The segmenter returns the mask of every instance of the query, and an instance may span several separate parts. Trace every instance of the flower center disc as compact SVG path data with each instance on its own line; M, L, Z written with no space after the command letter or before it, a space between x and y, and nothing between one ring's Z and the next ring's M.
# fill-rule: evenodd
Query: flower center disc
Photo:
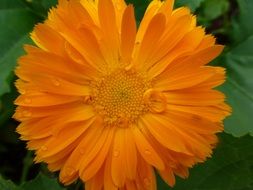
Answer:
M119 125L135 121L140 115L147 111L147 106L144 102L143 97L144 93L150 86L149 82L148 82L141 76L136 73L129 71L122 70L118 70L108 75L103 77L98 81L94 83L93 88L93 96L92 101L96 111L103 116L107 124L115 124Z

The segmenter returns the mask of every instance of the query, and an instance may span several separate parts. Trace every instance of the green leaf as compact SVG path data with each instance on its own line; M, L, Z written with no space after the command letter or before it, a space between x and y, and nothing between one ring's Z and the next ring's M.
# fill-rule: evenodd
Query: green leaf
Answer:
M16 186L12 181L3 179L3 178L0 174L0 190L18 190Z
M17 96L18 95L13 82L15 80L11 79L13 80L7 80L10 81L11 85L10 84L11 92L9 93L7 93L2 96L0 100L0 128L6 125L4 125L7 120L13 115L14 109L15 107L13 103ZM12 73L11 76L13 75Z
M0 47L1 45L0 54L0 97L5 93L10 92L10 88L9 86L10 82L7 78L12 78L11 76L14 68L16 64L17 59L23 52L22 48L24 43L29 42L28 38L28 34L32 29L34 25L39 19L31 12L28 9L21 5L14 6L13 2L18 2L15 0L10 0L8 5L4 0L0 5L3 5L3 8L0 9L0 25L2 28L0 31Z
M57 4L57 0L42 0L42 1L43 8L44 6L47 10L52 7L56 5Z
M235 136L241 136L249 133L253 136L253 127L252 123L253 109L253 80L252 76L253 70L253 35L251 37L226 54L226 66L228 70L228 78L225 84L222 89L227 94L229 104L232 106L233 110L232 116L227 118L225 121L225 132L233 134Z
M17 0L1 0L0 3L0 10L8 9L21 8L25 8L25 6L21 1Z
M135 13L137 24L138 25L139 25L143 17L147 7L148 7L148 6L150 2L150 0L126 0L127 4L133 4L135 8Z
M204 17L209 20L212 20L220 16L226 12L227 12L229 8L229 4L228 0L206 0L203 4L203 9Z
M201 3L202 3L206 0L176 0L175 3L176 7L184 6L188 6L193 12L198 8L200 7Z
M253 10L253 1L251 0L237 0L239 7L239 17L235 19L234 20L232 23L233 27L232 34L231 34L234 41L237 42L237 43L246 39L253 34L252 14Z
M253 137L247 136L240 138L235 138L230 135L226 134L221 134L220 142L217 148L214 152L213 157L209 159L204 163L196 166L190 170L190 175L188 179L177 179L176 185L172 190L233 190L253 190L253 152L251 151L253 148ZM169 189L165 183L160 180L158 181L159 189Z
M46 176L42 174L39 174L36 178L23 184L20 186L16 186L12 181L3 179L0 174L0 190L66 190L66 188L62 187L61 186L57 181L55 178L51 178Z
M21 189L24 190L66 190L66 188L61 187L57 181L57 179L48 177L42 174L39 174L35 179L25 183L26 184L21 185Z
M28 36L26 35L22 37L11 47L9 49L3 56L4 57L0 58L0 83L2 84L0 87L0 96L6 93L10 92L10 84L11 80L8 79L15 77L14 76L13 71L16 65L17 59L20 56L24 54L23 45L27 43L31 43L31 42Z

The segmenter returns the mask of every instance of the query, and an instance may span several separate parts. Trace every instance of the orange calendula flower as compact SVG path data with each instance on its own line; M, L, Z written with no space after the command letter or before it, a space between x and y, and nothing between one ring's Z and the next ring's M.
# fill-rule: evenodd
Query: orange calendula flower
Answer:
M225 96L214 88L224 82L224 68L206 65L222 52L223 46L215 44L215 38L211 35L206 35L204 28L196 26L196 17L185 7L173 10L173 0L162 1L153 0L148 7L138 29L136 25L133 6L125 4L124 0L59 0L58 6L50 11L48 18L44 23L36 26L31 36L37 46L25 45L26 54L20 58L16 73L19 78L16 83L20 95L15 102L18 106L13 117L22 123L16 128L22 139L27 141L28 150L35 150L35 162L46 162L51 171L60 170L60 181L67 185L80 178L85 183L85 190L156 190L155 170L172 187L175 183L175 175L185 178L189 175L187 170L197 163L205 161L210 156L217 142L216 133L223 130L222 121L230 112L230 107L224 103Z

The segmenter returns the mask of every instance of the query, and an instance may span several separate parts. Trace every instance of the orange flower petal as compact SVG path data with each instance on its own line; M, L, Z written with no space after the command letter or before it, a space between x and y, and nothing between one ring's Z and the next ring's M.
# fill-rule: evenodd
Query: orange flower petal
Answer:
M113 146L112 153L111 173L113 181L116 186L121 187L125 184L126 176L126 166L124 160L125 158L126 160L126 155L125 151L122 151L126 149L125 145L126 141L125 136L125 130L130 130L128 129L120 128L118 129L117 129L115 134ZM130 140L129 138L128 140ZM133 169L134 171L134 168Z
M131 5L129 5L125 10L123 15L121 29L121 53L122 59L124 64L125 60L127 63L131 61L132 52L134 47L135 40L136 34L136 24L135 19L133 6Z
M106 53L106 58L108 62L108 63L113 64L117 63L118 58L119 36L116 23L115 11L114 6L111 0L104 0L102 1L98 1L98 11L99 21L103 34L103 40L107 49L102 49L107 52Z
M85 181L91 179L97 172L99 170L106 159L107 156L110 149L110 147L112 143L114 135L114 130L111 130L107 129L109 134L108 135L103 146L96 156L94 153L94 157L92 161L91 159L93 155L92 154L91 152L88 158L83 158L85 159L81 161L81 163L79 171L80 178L84 180ZM96 148L97 148L96 146L94 152L96 152ZM102 141L103 138L101 138L101 141ZM89 163L89 159L90 157L90 162ZM100 140L100 139L99 139L98 144Z
M35 29L31 35L31 37L36 44L41 48L47 51L52 51L58 54L63 55L64 53L64 39L60 36L58 32L57 32L49 26L44 24L38 24L35 28ZM52 43L53 42L55 43Z
M164 170L159 171L160 176L162 177L164 181L172 187L175 185L175 177L173 171L169 168L167 168Z
M138 54L138 56L133 60L134 62L135 67L142 69L146 69L146 62L148 61L150 54L154 49L152 48L154 47L149 45L151 44L155 45L162 35L164 31L166 22L166 18L165 17L161 12L153 17L148 26L146 32L143 37L143 39L140 44L140 48Z
M163 116L161 116L153 114L147 114L141 118L141 122L138 124L140 125L147 128L150 132L156 139L159 142L164 146L169 149L177 152L181 152L183 153L190 154L188 150L186 148L179 134L174 130L172 124L165 120Z
M139 151L141 155L146 161L147 162L152 165L159 169L164 169L164 164L162 160L159 156L155 150L150 144L148 141L149 140L145 138L142 133L138 128L138 126L133 126L132 129L134 136L136 144L136 146Z

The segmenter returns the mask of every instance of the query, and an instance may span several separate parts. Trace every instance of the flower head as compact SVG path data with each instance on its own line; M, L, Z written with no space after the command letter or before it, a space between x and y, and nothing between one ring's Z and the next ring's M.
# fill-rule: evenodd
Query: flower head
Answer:
M221 53L223 46L215 44L215 37L206 34L203 28L196 26L196 19L187 8L180 8L173 10L173 0L162 1L154 0L149 5L137 31L134 14L134 10L132 4L127 6L123 0L59 0L58 6L50 11L48 18L44 23L36 26L31 36L37 46L25 45L26 54L20 58L16 73L19 78L16 83L20 95L15 102L18 106L14 117L22 123L16 128L22 140L26 140L28 149L35 150L35 162L46 162L51 171L60 170L60 181L65 184L70 184L80 177L85 183L85 190L111 190L124 189L129 190L156 189L155 169L171 187L175 182L175 175L185 178L188 174L188 169L197 163L205 161L210 156L217 141L216 133L222 131L222 121L230 112L230 107L224 103L224 95L213 88L224 82L224 69L220 67L214 67L206 65Z

